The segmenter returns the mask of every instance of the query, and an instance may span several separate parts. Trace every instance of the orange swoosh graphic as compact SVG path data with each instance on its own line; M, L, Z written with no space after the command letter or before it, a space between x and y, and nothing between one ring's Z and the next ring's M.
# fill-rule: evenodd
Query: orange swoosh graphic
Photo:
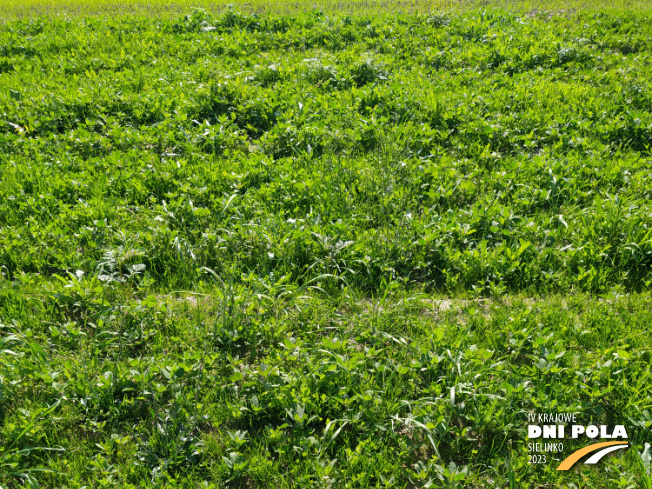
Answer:
M581 458L585 455L592 452L605 447L616 445L628 445L628 442L621 442L606 442L594 444L588 446L574 452L568 457L558 466L557 470L568 470Z

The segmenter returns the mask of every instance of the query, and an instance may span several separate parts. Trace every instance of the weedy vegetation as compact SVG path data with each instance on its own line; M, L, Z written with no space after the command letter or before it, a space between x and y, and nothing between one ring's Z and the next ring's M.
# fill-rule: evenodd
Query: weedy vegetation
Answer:
M351 13L287 7L283 14L232 8L165 10L165 15L132 14L99 2L111 15L38 14L38 4L2 2L0 32L0 487L485 487L650 488L652 234L652 17L645 3L622 4L620 9L451 8L433 9L416 2L411 12L394 14L392 4L351 3ZM529 465L526 443L527 412L575 412L587 424L626 424L632 448L593 465L558 473L559 455L549 454L549 464Z

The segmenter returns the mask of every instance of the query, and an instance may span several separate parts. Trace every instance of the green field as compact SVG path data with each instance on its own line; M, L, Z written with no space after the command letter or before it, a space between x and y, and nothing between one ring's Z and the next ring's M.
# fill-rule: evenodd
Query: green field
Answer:
M532 2L379 2L315 3L255 1L230 8L223 2L143 2L126 7L110 1L0 1L0 488L86 488L350 487L651 488L652 368L652 2L548 3L546 9ZM625 425L631 446L592 466L580 463L566 473L555 469L569 453L597 440L564 440L564 453L547 453L546 463L531 464L527 437L528 413L576 413L582 425Z
M60 16L98 15L109 16L145 15L149 17L164 18L186 14L195 9L201 9L211 14L218 14L230 9L247 14L284 15L299 15L309 12L319 11L339 16L354 14L372 14L376 17L389 14L467 13L474 10L506 10L512 13L530 14L538 12L557 13L574 13L578 11L597 11L607 9L611 11L624 11L634 14L652 11L652 2L648 0L442 0L243 0L234 1L230 0L135 0L128 2L117 0L0 0L0 16L7 18L43 16L51 15Z

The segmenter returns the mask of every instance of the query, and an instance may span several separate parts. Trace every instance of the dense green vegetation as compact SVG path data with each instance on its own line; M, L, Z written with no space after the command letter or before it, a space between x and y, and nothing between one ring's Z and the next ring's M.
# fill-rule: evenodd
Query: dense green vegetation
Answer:
M318 11L278 16L196 10L182 17L38 17L6 21L0 33L0 486L57 487L532 487L549 483L569 487L650 487L649 429L652 425L649 286L652 282L652 86L652 15L643 11L514 12L494 10L406 15L327 15ZM585 424L626 424L632 448L595 466L558 474L555 462L529 466L526 439L527 412L578 412Z
M398 14L428 14L434 11L452 13L466 12L476 9L506 9L511 12L532 13L547 11L559 13L607 9L612 10L625 10L635 13L652 10L652 3L648 0L551 0L472 0L312 0L308 3L295 0L240 0L236 2L229 0L134 0L127 2L116 0L0 0L0 18L13 18L56 15L71 15L75 16L92 15L108 16L145 15L160 18L178 17L195 9L202 9L211 14L220 14L236 5L238 11L247 14L295 15L318 10L326 14L345 15L376 15L385 13Z

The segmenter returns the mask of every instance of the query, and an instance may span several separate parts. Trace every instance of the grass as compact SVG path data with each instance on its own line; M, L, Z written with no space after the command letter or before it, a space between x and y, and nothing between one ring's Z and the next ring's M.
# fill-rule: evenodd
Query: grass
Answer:
M380 12L388 12L406 14L422 13L427 14L434 11L465 12L477 9L506 9L512 12L525 13L543 11L595 11L607 9L612 10L649 11L652 5L648 0L589 0L549 0L544 3L531 0L402 0L368 0L334 1L314 0L306 3L294 0L254 0L234 2L230 0L139 0L127 3L114 0L0 0L0 17L13 18L40 15L141 15L161 17L170 17L184 14L195 8L201 8L213 14L219 14L236 5L238 11L250 14L297 14L318 10L329 14L374 15Z
M294 6L254 15L249 8L204 11L159 3L152 18L100 4L65 3L50 11L45 3L1 3L0 43L0 487L535 487L650 487L649 429L652 425L650 381L652 218L650 183L652 17L644 3L614 3L611 9L571 8L534 11L531 4L429 13L371 14L369 4L352 4L350 14ZM528 464L527 412L577 412L583 424L626 424L633 449L568 473L555 470L563 454L549 454L548 464ZM565 455L586 443L569 439Z

